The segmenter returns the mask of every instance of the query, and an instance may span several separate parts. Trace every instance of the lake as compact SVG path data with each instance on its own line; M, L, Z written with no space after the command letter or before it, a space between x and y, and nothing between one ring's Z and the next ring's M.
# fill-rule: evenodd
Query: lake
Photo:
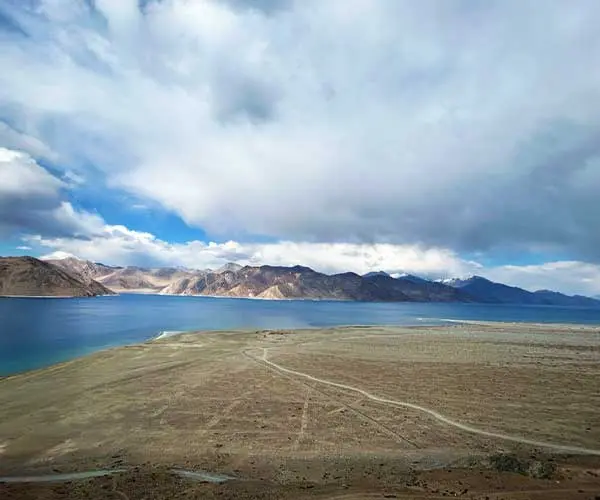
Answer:
M0 376L45 366L106 348L146 341L166 331L206 330L252 328L263 329L321 327L344 325L396 325L443 324L444 319L469 320L600 324L600 309L471 304L413 303L375 303L320 301L274 301L243 299L122 294L117 296L75 299L31 298L0 298Z

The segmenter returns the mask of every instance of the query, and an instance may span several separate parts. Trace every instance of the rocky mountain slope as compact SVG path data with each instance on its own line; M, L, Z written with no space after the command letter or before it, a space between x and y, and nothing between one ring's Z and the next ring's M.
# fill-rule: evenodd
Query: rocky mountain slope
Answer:
M153 268L127 267L113 270L111 273L97 277L98 281L117 291L137 291L158 292L174 281L183 277L194 275L193 271L171 268Z
M115 291L138 292L158 292L175 281L184 277L196 275L196 271L179 268L147 268L134 266L126 267L116 267L70 257L62 259L53 259L47 261L84 280L92 279Z
M475 300L466 293L439 283L428 282L420 283L402 279L395 279L387 275L378 273L362 277L354 273L327 275L302 266L287 267L277 266L264 266L256 267L246 266L236 271L208 272L201 276L183 278L166 287L161 293L179 295L202 295L280 299L292 298L374 301L431 301L452 302L459 301L468 302Z
M101 284L91 279L82 279L49 262L42 261L32 257L0 257L0 296L54 296L87 297L102 295L113 294L113 292Z
M109 266L99 263L92 262L87 260L82 260L75 257L67 257L60 259L48 259L43 261L59 267L70 274L86 282L93 280L98 277L110 274L110 273L119 268Z
M532 292L516 287L510 286L500 283L494 282L480 276L473 276L466 279L458 279L444 280L443 283L465 292L476 298L478 302L493 303L536 305L571 306L592 307L600 307L600 301L590 298L576 295L571 296L560 293L547 290L541 290Z

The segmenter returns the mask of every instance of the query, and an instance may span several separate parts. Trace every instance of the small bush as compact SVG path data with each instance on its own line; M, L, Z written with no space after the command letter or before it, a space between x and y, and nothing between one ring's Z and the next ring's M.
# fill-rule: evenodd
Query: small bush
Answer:
M554 477L556 473L556 464L548 461L538 461L536 460L531 463L528 469L528 475L533 478L540 479L550 479Z
M528 464L514 455L506 454L496 454L489 457L489 459L492 467L499 472L508 472L517 473L525 475L528 470Z

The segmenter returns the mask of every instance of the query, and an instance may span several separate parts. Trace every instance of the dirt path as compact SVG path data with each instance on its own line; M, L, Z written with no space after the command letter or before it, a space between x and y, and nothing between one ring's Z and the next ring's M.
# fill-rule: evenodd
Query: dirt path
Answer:
M434 410L405 401L401 401L384 398L370 393L360 388L316 377L306 373L290 369L280 365L268 359L268 352L269 348L263 348L263 354L261 358L257 358L251 355L254 359L263 363L278 371L304 378L309 380L341 389L349 390L358 393L367 398L373 401L398 407L404 407L419 411L428 415L441 422L470 433L528 445L538 447L550 449L563 452L600 456L600 450L533 440L517 436L483 430L451 419L441 414Z

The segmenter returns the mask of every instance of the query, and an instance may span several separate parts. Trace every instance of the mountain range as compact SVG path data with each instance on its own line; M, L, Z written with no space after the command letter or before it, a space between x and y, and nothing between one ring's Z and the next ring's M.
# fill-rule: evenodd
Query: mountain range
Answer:
M382 271L368 273L362 276L352 272L328 275L303 266L244 266L234 263L229 263L216 270L198 270L175 267L118 267L71 257L41 261L32 257L0 259L0 295L60 295L89 296L117 292L259 298L264 299L320 299L362 301L464 302L481 303L600 307L600 300L578 295L572 296L548 290L530 291L496 282L477 276L464 279L447 279L434 281L410 274L392 276ZM23 272L23 268L29 268L30 272Z
M494 282L480 276L473 276L466 279L449 279L443 280L440 282L461 290L477 298L479 302L533 305L578 306L589 307L596 307L600 306L600 301L595 299L579 295L570 296L558 292L547 290L540 290L532 292L516 287Z
M286 267L278 266L262 266L258 267L246 266L235 270L222 270L204 272L196 276L179 279L161 291L162 294L183 295L204 295L238 297L250 297L270 299L323 299L369 301L432 301L441 302L472 301L471 297L460 290L439 283L429 282L424 285L419 285L407 280L395 279L390 276L381 274L362 276L351 272L329 275L317 272L307 267L301 266Z

